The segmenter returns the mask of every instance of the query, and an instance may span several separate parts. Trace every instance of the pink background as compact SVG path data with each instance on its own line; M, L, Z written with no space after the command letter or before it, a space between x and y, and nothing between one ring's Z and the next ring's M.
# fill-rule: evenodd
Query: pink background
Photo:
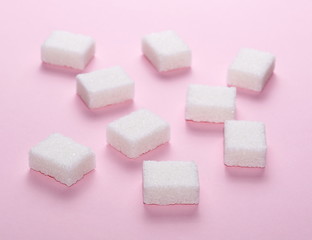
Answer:
M151 239L275 240L312 239L312 189L311 184L312 152L311 148L312 136L311 91L312 63L312 4L310 0L284 1L215 0L191 1L176 0L138 1L101 0L93 1L35 0L23 1L11 0L2 5L0 17L1 23L1 60L0 102L1 106L0 131L1 150L0 187L0 239ZM268 146L267 165L266 170L256 169L226 168L223 164L223 124L191 124L184 121L184 110L186 87L191 83L200 83L224 86L227 66L241 47L251 47L272 52L277 58L275 74L260 95L240 91L237 98L237 119L264 121L266 125ZM93 36L97 42L96 56L84 72L116 65L122 66L136 82L136 94L133 102L95 111L89 111L75 93L75 71L50 68L40 63L40 46L51 31L61 29ZM162 160L193 160L198 164L201 188L200 204L196 206L146 206L142 204L141 175L142 161L147 159ZM28 163L28 152L30 148L53 132L59 132L93 149L97 157L97 169L69 188L39 173L29 170ZM139 108L148 108L161 116L172 125L172 137L171 142L135 160L128 159L106 145L105 130L107 123ZM190 46L193 53L192 70L162 75L158 74L142 55L140 49L140 38L147 33L169 29L177 31Z

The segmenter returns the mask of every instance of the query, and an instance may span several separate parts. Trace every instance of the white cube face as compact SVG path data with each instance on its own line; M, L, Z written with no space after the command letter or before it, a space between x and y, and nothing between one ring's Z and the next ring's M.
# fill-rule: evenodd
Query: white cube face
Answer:
M109 105L118 103L133 99L134 93L134 82L126 73L121 67L117 66L84 74L77 75L77 94L81 97L88 107L92 109L97 108L103 107Z
M199 182L197 166L194 162L182 161L144 161L143 166L143 196L145 204L156 204L160 205L179 204L199 204Z
M95 51L95 41L91 37L79 34L74 34L69 32L61 31L54 31L45 42L41 45L41 57L43 62L55 65L69 67L81 70L85 68L94 55Z
M227 75L227 83L230 85L248 89L255 91L261 91L266 83L273 73L275 64L275 58L272 54L252 49L245 48L240 50L240 51L232 63L229 67Z
M136 158L142 154L147 152L169 141L170 137L170 128L168 123L163 120L155 114L147 110L138 110L126 116L112 122L108 125L106 135L107 133L107 142L111 145L116 149L121 152L125 155L130 158Z
M201 122L210 122L221 123L226 120L235 119L236 99L236 88L230 87L217 87L195 84L189 86L187 94L185 116L186 120L189 120Z
M244 121L230 120L225 122L224 131L224 161L225 165L229 166L252 167L265 167L266 159L266 152L267 148L265 132L265 126L262 122Z
M142 40L142 49L143 53L149 60L154 66L160 72L178 69L188 67L191 65L191 51L187 44L173 31L163 31L165 32L153 33L145 36Z
M95 168L95 155L89 148L75 142L71 139L63 136L60 134L52 134L46 139L39 143L30 150L29 155L29 164L30 168L50 176L63 183L69 186L73 184L83 177L83 175L87 173Z

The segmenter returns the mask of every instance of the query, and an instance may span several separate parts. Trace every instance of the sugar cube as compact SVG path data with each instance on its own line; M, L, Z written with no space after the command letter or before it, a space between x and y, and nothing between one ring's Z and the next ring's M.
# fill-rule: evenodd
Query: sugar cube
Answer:
M79 34L72 33L63 31L54 31L42 45L41 48L41 55L42 61L50 64L68 67L81 70L85 68L94 55L95 51L95 41L91 37Z
M77 94L81 97L88 107L92 109L102 107L132 99L134 95L134 82L126 73L120 66L116 66L105 69L94 71L89 73L81 74L77 75Z
M107 142L119 151L130 158L135 158L146 152L150 151L160 145L165 143L169 141L170 137L170 128L168 123L163 120L155 114L147 110L143 109L133 112L130 114L112 122L108 125L106 133L107 137Z
M77 143L71 139L60 134L56 133L51 135L46 139L37 144L36 146L32 147L29 153L29 164L30 168L52 177L61 182L69 186L75 183L84 176L83 175L94 169L96 164L95 161L95 156L93 152L89 148Z
M227 81L228 85L237 86L237 87L249 89L255 91L261 91L266 83L273 73L275 64L275 57L271 53L265 52L260 51L252 49L245 48L240 50L240 51L228 69L227 77Z
M197 84L191 84L188 89L186 103L185 116L186 120L209 122L221 123L226 120L235 119L235 110L236 88L232 87L226 87L212 86Z
M191 51L187 44L173 31L162 31L164 32L153 33L146 35L142 40L142 51L144 55L145 55L158 71L162 72L182 68L189 67L191 64Z
M225 165L229 166L252 167L265 167L266 159L266 152L267 148L265 132L265 124L261 122L247 121L229 120L225 122L224 129L224 161Z
M144 161L143 166L143 193L144 203L147 204L168 205L171 204L199 204L199 183L198 172L197 167L195 163L190 161Z

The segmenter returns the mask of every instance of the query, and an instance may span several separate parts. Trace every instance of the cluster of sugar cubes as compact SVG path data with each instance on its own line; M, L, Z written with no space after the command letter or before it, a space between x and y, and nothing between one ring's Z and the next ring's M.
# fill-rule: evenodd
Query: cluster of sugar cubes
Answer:
M265 167L267 149L264 124L259 122L235 120L236 104L236 87L257 91L261 91L273 72L275 64L275 57L269 53L245 48L240 51L228 69L227 76L227 84L231 87L196 84L189 85L186 98L185 119L197 122L224 123L224 164L228 166L253 167ZM199 204L199 183L197 166L194 162L182 161L143 161L143 200L145 204L157 204L161 205L176 204ZM81 179L83 175L95 168L95 156L90 149L75 142L71 139L58 134L53 134L32 148L29 154L29 164L31 168L53 177L57 180L69 186ZM170 137L170 125L157 115L148 110L142 109L120 118L107 125L106 132L107 143L128 157L135 158L169 141ZM77 75L77 93L90 109L99 108L133 99L134 95L134 82L121 67L116 66L87 73ZM94 55L95 49L95 42L91 37L62 31L55 31L43 44L41 48L42 61L51 64L79 69L84 69ZM142 40L142 51L145 56L159 72L174 70L189 67L191 63L192 54L187 44L172 30L145 35Z

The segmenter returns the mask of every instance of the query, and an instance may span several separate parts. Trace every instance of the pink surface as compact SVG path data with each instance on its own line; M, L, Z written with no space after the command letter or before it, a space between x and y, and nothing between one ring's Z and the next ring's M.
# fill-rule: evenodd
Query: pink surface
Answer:
M312 2L307 0L289 1L281 0L269 1L227 0L198 1L164 0L152 1L72 1L49 0L43 1L23 1L11 0L4 3L0 16L1 23L1 101L0 135L1 147L0 190L0 239L151 239L162 239L275 240L312 239L312 196L311 179L312 105L310 89L312 85L312 49L311 14ZM237 119L262 121L266 123L268 148L267 169L226 168L223 163L223 124L197 124L183 120L186 89L189 83L204 83L212 85L224 85L227 66L241 47L251 47L272 52L277 56L276 73L260 95L240 91L237 98ZM120 64L136 82L136 94L133 102L95 111L89 111L75 93L75 72L47 67L40 62L40 45L52 30L61 29L93 36L97 42L96 56L84 72ZM141 164L144 159L163 160L193 160L198 164L201 188L200 204L196 206L144 206L142 202L141 180ZM97 155L97 168L80 182L69 188L37 172L30 171L28 165L28 149L53 132L59 132L91 147ZM142 107L155 111L172 125L172 137L171 142L135 160L130 160L106 145L105 126L111 121ZM193 52L193 62L191 70L161 75L141 56L140 39L144 34L167 29L174 29L188 42Z

